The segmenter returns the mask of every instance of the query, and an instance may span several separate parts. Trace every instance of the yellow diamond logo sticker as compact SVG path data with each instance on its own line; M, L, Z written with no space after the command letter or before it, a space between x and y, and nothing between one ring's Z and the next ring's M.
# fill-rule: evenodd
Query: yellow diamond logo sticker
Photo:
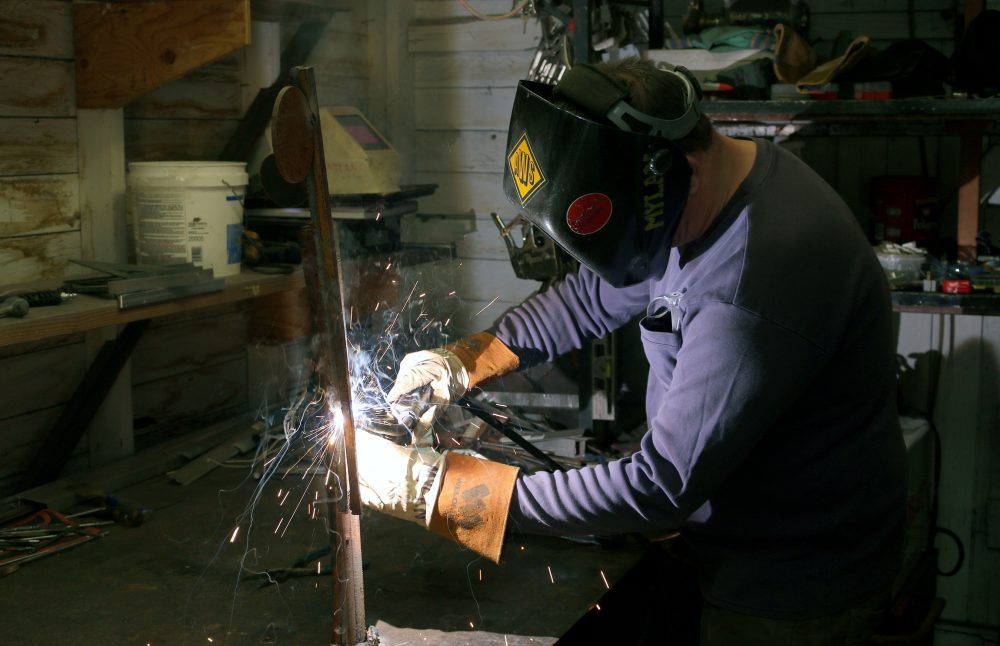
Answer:
M529 144L525 132L519 139L508 156L509 169L521 203L523 207L528 201L546 181L545 177Z

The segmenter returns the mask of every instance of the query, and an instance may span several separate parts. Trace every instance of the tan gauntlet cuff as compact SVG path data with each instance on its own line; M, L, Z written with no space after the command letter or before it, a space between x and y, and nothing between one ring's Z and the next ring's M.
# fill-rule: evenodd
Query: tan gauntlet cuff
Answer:
M498 563L502 549L509 510L518 472L517 468L500 463L455 453L447 453L446 466L429 524L430 531L450 539L467 548Z
M444 349L448 350L457 355L469 374L469 388L473 387L493 377L499 376L512 372L519 367L519 359L507 346L493 335L486 332L481 332L444 346Z

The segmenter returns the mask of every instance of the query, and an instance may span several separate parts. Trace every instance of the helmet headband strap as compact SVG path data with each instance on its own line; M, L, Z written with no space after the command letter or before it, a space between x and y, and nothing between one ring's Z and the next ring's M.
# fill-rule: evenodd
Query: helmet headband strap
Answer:
M693 129L701 114L698 104L697 88L683 71L663 68L663 72L674 74L685 86L685 112L674 119L657 118L638 110L627 102L628 90L619 82L607 76L589 64L581 63L568 70L556 87L556 94L566 97L583 108L592 115L606 118L622 130L660 137L675 141L684 137Z

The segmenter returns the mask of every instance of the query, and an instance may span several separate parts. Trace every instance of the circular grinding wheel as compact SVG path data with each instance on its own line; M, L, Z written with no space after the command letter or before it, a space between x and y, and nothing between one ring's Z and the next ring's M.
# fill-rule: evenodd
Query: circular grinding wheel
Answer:
M287 86L280 91L275 101L271 121L271 143L278 171L285 181L294 184L304 182L308 176L312 165L315 144L313 132L310 122L310 113L306 97L297 87Z

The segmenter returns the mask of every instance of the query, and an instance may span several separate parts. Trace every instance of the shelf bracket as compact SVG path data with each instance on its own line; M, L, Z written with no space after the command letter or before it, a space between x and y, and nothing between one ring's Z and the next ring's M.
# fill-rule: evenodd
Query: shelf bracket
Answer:
M157 1L73 4L76 75L76 100L78 108L120 108L137 97L250 43L250 0L161 0Z

